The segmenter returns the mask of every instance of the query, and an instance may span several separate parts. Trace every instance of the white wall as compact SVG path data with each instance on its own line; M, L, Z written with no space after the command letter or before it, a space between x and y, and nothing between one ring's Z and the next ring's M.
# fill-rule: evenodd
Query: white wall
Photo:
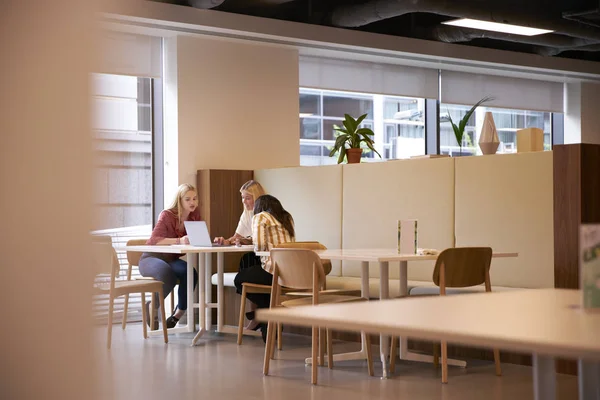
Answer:
M205 168L220 169L259 169L299 165L299 150L298 55L297 51L274 46L242 43L227 40L186 37L179 36L177 40L177 56L178 173L179 183L196 181L196 170Z
M584 82L578 83L569 83L565 85L565 103L564 144L584 143L600 144L600 113L598 112L600 101L600 84Z

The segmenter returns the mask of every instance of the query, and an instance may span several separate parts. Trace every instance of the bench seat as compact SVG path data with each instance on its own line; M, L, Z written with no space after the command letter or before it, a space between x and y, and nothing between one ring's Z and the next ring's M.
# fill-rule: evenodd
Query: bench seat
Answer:
M327 276L327 289L360 290L361 282L360 277ZM409 295L430 295L439 294L439 287L435 286L432 281L421 281L409 280L408 285ZM447 294L477 293L486 291L483 285L464 288L447 288ZM371 298L379 298L379 278L369 278L369 293ZM389 286L389 294L391 298L399 297L399 280L391 278ZM234 279L237 274L236 272L224 273L224 287L234 287ZM492 291L498 291L517 290L518 288L507 287L503 286L492 286ZM217 274L212 274L211 281L213 285L217 285Z

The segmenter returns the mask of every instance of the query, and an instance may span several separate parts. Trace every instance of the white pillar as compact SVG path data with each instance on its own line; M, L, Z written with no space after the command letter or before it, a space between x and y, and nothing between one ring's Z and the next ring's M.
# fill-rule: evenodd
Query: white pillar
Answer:
M0 331L0 352L4 369L0 378L1 397L7 399L95 399L91 317L91 292L93 275L88 261L90 246L88 233L91 225L91 139L89 117L89 52L94 48L91 35L93 1L69 0L40 1L4 0L0 2L0 47L2 51L0 73L0 130L2 138L0 148L0 207L2 215L0 237L2 289L0 293L3 327Z
M565 144L581 143L600 144L600 114L598 111L598 104L600 104L600 84L585 82L565 84L564 103L565 116L564 121L564 140Z

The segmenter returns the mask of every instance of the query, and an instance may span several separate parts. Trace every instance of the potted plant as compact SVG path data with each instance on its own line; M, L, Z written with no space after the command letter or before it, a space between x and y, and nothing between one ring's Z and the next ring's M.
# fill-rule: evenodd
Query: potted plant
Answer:
M494 100L494 98L488 96L483 98L474 105L465 115L460 121L458 126L453 122L449 110L448 112L449 122L451 123L455 136L455 137L460 149L460 155L462 155L462 147L464 132L466 126L471 116L478 106L488 101Z
M347 156L348 163L360 163L362 152L361 143L365 143L368 148L376 153L381 159L381 156L373 146L373 140L374 132L369 128L359 128L362 121L366 118L367 114L362 115L357 119L355 119L346 113L342 128L334 124L334 130L337 132L334 146L329 155L331 158L339 151L338 164L343 162Z

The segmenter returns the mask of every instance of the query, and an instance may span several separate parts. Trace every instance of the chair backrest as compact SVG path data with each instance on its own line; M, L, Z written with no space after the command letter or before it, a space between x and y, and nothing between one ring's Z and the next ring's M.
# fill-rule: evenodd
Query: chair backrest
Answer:
M127 251L127 258L129 266L139 266L139 261L143 253L141 252ZM127 241L127 246L136 246L145 245L148 239L132 239Z
M325 276L320 258L313 250L305 249L296 249L292 248L282 249L271 249L271 259L274 271L274 286L276 285L275 276L277 276L279 285L294 289L314 289L316 286L320 291L325 281Z
M437 258L433 274L433 282L440 287L441 274L443 269L445 287L466 287L479 285L486 282L486 278L489 282L489 271L492 255L492 249L488 247L464 247L460 248L449 248L442 251Z
M328 248L317 241L298 241L294 242L280 243L273 248L298 248L314 250L325 250ZM332 268L331 260L321 260L322 266L323 266L324 274L327 275L331 272Z
M92 259L94 263L96 274L106 274L111 276L111 286L113 283L120 270L120 266L116 252L112 245L112 240L110 236L92 236Z

